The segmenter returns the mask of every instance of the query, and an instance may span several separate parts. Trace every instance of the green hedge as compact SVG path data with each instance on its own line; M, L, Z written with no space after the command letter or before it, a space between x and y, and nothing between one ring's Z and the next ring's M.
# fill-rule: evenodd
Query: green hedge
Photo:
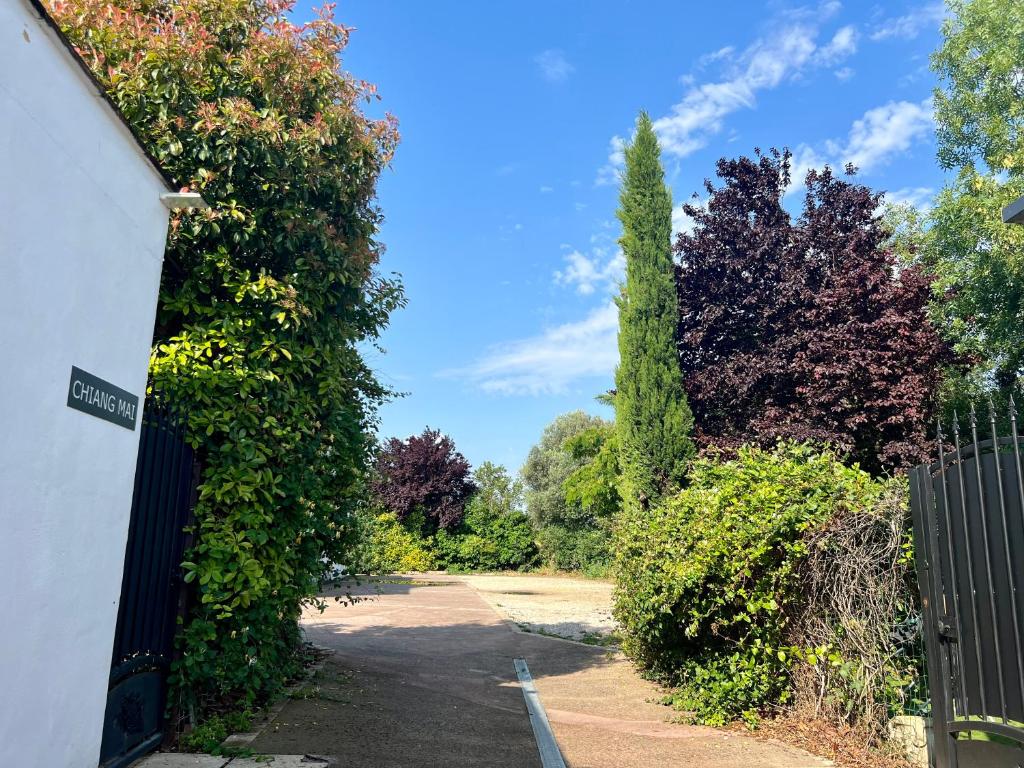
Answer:
M649 512L624 518L617 534L617 584L615 614L624 631L624 649L645 671L677 687L677 704L700 721L716 725L737 717L753 720L764 707L787 702L791 695L790 676L794 659L787 626L802 604L797 568L806 554L805 533L850 511L874 507L886 484L842 463L832 452L817 452L808 445L780 444L773 452L744 447L733 460L723 461L710 457L697 460L692 467L687 488Z

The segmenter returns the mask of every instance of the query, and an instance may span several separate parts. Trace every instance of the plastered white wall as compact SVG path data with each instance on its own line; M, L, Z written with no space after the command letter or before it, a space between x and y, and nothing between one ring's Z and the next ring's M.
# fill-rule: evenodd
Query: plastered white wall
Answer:
M166 188L130 135L26 0L0 0L0 383L0 679L0 767L93 768L97 766L139 434L66 406L71 367L75 365L143 397L168 216L158 197Z

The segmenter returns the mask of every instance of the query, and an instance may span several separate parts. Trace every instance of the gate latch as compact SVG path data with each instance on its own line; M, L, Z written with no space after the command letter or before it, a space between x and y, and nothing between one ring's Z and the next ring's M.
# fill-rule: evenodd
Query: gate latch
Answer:
M954 626L944 621L939 621L937 628L939 636L951 642L957 642L958 638L956 630Z

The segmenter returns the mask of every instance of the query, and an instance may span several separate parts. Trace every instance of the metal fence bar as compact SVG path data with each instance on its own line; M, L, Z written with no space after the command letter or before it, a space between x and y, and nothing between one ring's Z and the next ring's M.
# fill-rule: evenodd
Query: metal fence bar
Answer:
M117 628L114 638L110 684L100 752L101 766L122 768L160 743L166 705L166 677L171 660L181 582L179 571L195 494L196 471L193 450L187 445L184 421L158 399L148 396L144 407ZM131 710L129 721L121 716L126 706Z
M972 633L974 641L980 698L979 713L982 713L987 705L987 700L983 664L983 657L981 652L979 630L980 624L978 620L977 597L971 548L969 522L967 512L966 487L963 470L962 455L959 436L959 425L957 416L954 411L953 421L957 474L959 483L961 515L964 528L964 548L969 584L969 590L971 609L973 621Z
M954 627L958 626L961 613L959 598L959 590L953 544L953 530L950 509L943 434L941 420L937 418L936 425L940 469L939 476L941 484L943 506L946 529L946 540L950 580L950 588L953 606L953 614L951 623ZM960 680L959 690L960 698L960 714L965 716L968 711L969 698L967 688L963 681L964 660L960 633L958 632L955 644L957 655L957 669Z
M1009 598L1016 655L1014 659L1014 665L1017 670L1017 680L1022 702L1024 706L1024 669L1022 669L1022 649L1018 617L1015 580L1009 539L1010 535L1003 486L1003 479L994 405L990 397L988 404L993 446L993 454L996 473L1003 546L1008 583L1010 590ZM997 639L999 632L998 622L993 628ZM1004 723L1007 714L1004 709Z
M1003 666L998 628L999 624L995 601L995 592L990 553L990 539L987 520L988 514L986 506L984 485L982 477L982 469L981 452L978 439L976 411L972 403L970 415L976 474L977 478L980 516L982 527L982 539L987 580L988 599L992 623L992 633L995 650L995 656L1000 704L1000 712L1003 723L1007 722L1007 715Z
M938 464L916 466L909 474L917 575L920 588L922 635L925 645L934 738L928 740L933 768L985 768L1024 766L1024 603L1020 590L1024 582L1024 460L1014 398L1008 398L1009 436L1000 438L996 406L988 399L988 427L979 424L976 406L969 407L969 434L962 445L959 418L954 411L950 424L936 420ZM949 447L944 429L951 426L953 446Z

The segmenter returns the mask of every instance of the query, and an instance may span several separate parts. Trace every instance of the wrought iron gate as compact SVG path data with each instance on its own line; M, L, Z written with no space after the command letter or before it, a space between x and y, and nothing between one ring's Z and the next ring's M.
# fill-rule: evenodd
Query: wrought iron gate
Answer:
M956 416L945 436L940 423L938 433L939 463L916 467L910 474L911 502L932 707L931 760L939 768L1020 768L1024 765L1024 659L1022 655L1024 604L1024 481L1015 407L1009 400L1010 437L998 437L995 412L990 403L987 422L980 427L973 406L963 436ZM989 433L987 439L979 439L979 430Z
M186 544L184 529L190 521L195 486L193 450L185 443L183 430L169 411L152 402L147 402L142 422L130 522L101 749L100 764L103 768L119 768L158 746L162 738L166 693L166 681L176 628L181 580L180 566Z

